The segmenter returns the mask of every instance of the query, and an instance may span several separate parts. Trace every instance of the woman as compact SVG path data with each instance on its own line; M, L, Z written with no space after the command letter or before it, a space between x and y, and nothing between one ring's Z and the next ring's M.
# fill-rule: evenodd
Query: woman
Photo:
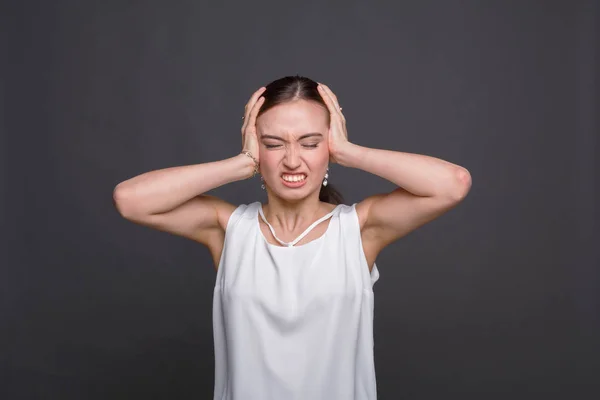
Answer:
M373 285L380 276L374 261L384 247L457 205L471 188L470 173L464 168L433 157L364 147L348 142L345 117L336 97L328 86L297 76L279 79L255 92L245 107L242 130L243 149L240 154L221 161L163 169L143 174L116 185L114 196L117 209L128 220L195 240L209 247L217 272L213 301L213 318L215 349L215 399L269 400L305 399L320 400L377 399L373 353ZM328 185L328 163L361 169L386 179L398 186L392 193L370 196L352 206L341 204L341 196ZM222 185L251 177L259 172L269 201L237 206L203 193Z

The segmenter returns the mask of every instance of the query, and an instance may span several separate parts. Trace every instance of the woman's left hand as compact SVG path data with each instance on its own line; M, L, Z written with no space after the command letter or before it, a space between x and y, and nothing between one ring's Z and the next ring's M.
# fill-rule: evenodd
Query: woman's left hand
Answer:
M349 144L346 126L346 120L342 112L342 108L340 107L336 96L326 85L319 83L318 88L320 94L327 106L330 113L330 125L328 141L330 158L330 162L338 162L336 156L342 152L345 146Z

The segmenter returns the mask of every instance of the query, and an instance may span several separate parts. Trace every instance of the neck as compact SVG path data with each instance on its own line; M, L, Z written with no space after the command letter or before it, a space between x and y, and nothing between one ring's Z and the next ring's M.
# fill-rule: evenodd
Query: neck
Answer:
M263 210L265 217L273 227L279 227L282 231L293 232L304 228L309 224L329 212L331 210L325 210L324 203L319 200L318 196L314 196L294 202L291 202L274 195L268 194L268 204L263 206Z

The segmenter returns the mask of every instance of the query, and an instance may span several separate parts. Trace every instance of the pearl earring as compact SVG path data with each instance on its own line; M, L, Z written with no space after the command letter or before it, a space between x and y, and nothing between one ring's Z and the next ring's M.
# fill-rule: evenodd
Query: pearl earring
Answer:
M264 181L264 177L263 179L262 174L260 178L261 180L261 189L265 190L266 188Z
M324 177L323 186L327 186L328 182L327 180L329 176L328 171L329 173L329 168L327 168L327 171Z

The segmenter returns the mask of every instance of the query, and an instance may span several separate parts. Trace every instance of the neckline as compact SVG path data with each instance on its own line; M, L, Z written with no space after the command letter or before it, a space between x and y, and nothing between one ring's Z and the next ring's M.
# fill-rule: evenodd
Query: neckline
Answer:
M326 237L329 232L331 228L331 220L329 222L327 228L323 234L317 238L314 239L309 242L299 245L295 244L286 246L284 245L280 246L275 244L270 243L264 235L261 228L259 218L264 215L261 202L257 202L257 212L255 216L256 225L260 235L266 244L271 247L275 248L286 249L301 248L322 240ZM333 219L336 212L342 204L338 204L335 208L324 216L316 220L316 221L329 219ZM270 227L269 221L265 221L269 227ZM304 235L304 231L299 237ZM277 239L273 232L273 236ZM303 236L299 241L303 239ZM315 227L318 225L316 223Z

